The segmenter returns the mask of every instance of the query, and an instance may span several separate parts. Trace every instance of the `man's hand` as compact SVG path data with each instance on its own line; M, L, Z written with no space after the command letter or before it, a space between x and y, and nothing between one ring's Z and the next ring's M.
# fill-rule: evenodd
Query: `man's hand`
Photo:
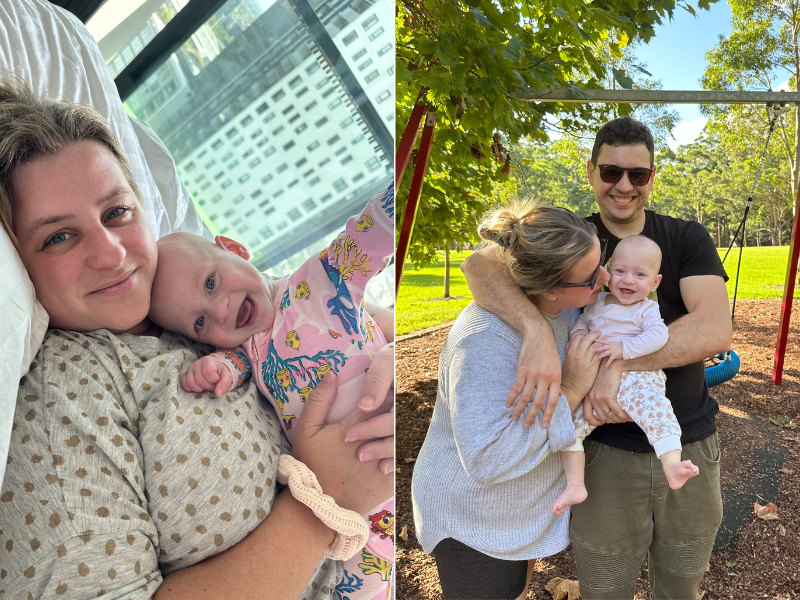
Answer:
M524 426L529 428L539 413L546 398L556 399L547 403L542 420L542 427L547 427L557 404L557 400L560 395L561 369L559 354L552 335L538 336L529 334L524 337L518 363L517 378L505 404L508 409L517 402L512 415L514 421L518 421L526 406L533 400L525 421Z
M233 385L232 375L219 358L207 355L192 363L181 379L181 387L187 392L202 392L208 390L214 390L217 398L230 391Z
M595 356L600 359L608 357L606 368L610 367L614 360L623 359L624 349L622 342L613 342L605 338L599 338L595 344Z
M366 412L377 411L377 415L365 421L355 424L345 432L345 442L365 441L359 447L357 453L361 461L378 460L378 469L385 474L393 472L394 466L394 344L388 344L375 354L366 376L359 401L359 410Z
M619 423L632 420L617 403L617 396L619 391L623 369L623 362L616 362L613 366L599 369L595 382L585 401L584 408L584 416L591 425L595 425L599 419L607 423ZM590 418L586 414L592 410L598 418Z

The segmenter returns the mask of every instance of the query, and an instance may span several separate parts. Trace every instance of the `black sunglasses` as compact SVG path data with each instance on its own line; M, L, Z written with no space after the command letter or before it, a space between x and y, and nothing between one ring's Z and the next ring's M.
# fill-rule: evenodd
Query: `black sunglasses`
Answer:
M599 164L594 163L599 171L600 179L606 183L616 183L620 181L624 173L628 171L628 177L631 184L638 186L644 186L650 181L654 168L649 169L641 167L631 168L620 167L616 165L606 164Z
M574 287L589 287L593 289L599 275L600 268L604 265L608 243L608 239L601 239L601 256L597 267L594 271L590 280L585 282L573 283L560 283L557 287L567 288Z

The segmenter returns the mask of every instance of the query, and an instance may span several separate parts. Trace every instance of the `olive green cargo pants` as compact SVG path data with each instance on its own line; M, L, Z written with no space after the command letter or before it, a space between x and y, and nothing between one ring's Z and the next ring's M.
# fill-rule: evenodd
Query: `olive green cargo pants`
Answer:
M699 475L687 481L681 489L671 491L655 453L631 453L589 440L585 441L586 464L585 477L588 500L573 507L570 528L582 600L632 599L643 559L648 558L650 584L654 599L696 600L698 588L708 563L717 531L722 519L722 503L720 486L718 437L716 433L706 439L683 446L682 460L690 459L700 470Z

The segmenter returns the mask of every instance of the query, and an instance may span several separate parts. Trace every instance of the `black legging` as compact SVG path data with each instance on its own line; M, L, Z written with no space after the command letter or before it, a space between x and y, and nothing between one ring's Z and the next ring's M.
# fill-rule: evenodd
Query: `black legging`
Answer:
M443 594L446 600L515 600L523 591L527 583L527 560L503 560L488 556L452 538L446 538L437 544L433 552L436 562Z

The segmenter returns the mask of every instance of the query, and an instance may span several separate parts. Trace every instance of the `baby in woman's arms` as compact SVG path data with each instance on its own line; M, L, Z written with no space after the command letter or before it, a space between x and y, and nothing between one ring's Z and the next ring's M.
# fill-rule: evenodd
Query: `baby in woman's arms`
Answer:
M158 269L154 280L149 318L158 325L219 348L216 352L195 361L182 377L181 384L186 391L214 390L218 397L239 386L251 376L279 414L288 440L293 440L293 421L300 416L309 394L329 370L338 375L340 393L329 414L329 422L338 422L357 407L357 397L373 354L387 343L383 334L364 310L364 291L368 281L386 267L393 252L394 191L391 187L370 200L362 213L349 219L345 228L327 249L307 260L298 270L281 280L271 281L248 262L249 252L239 243L218 235L214 242L188 233L172 233L158 241ZM394 559L394 501L392 497L365 516L372 532L365 548L346 562L344 580L352 598L386 598ZM353 398L353 403L338 401L343 397Z

